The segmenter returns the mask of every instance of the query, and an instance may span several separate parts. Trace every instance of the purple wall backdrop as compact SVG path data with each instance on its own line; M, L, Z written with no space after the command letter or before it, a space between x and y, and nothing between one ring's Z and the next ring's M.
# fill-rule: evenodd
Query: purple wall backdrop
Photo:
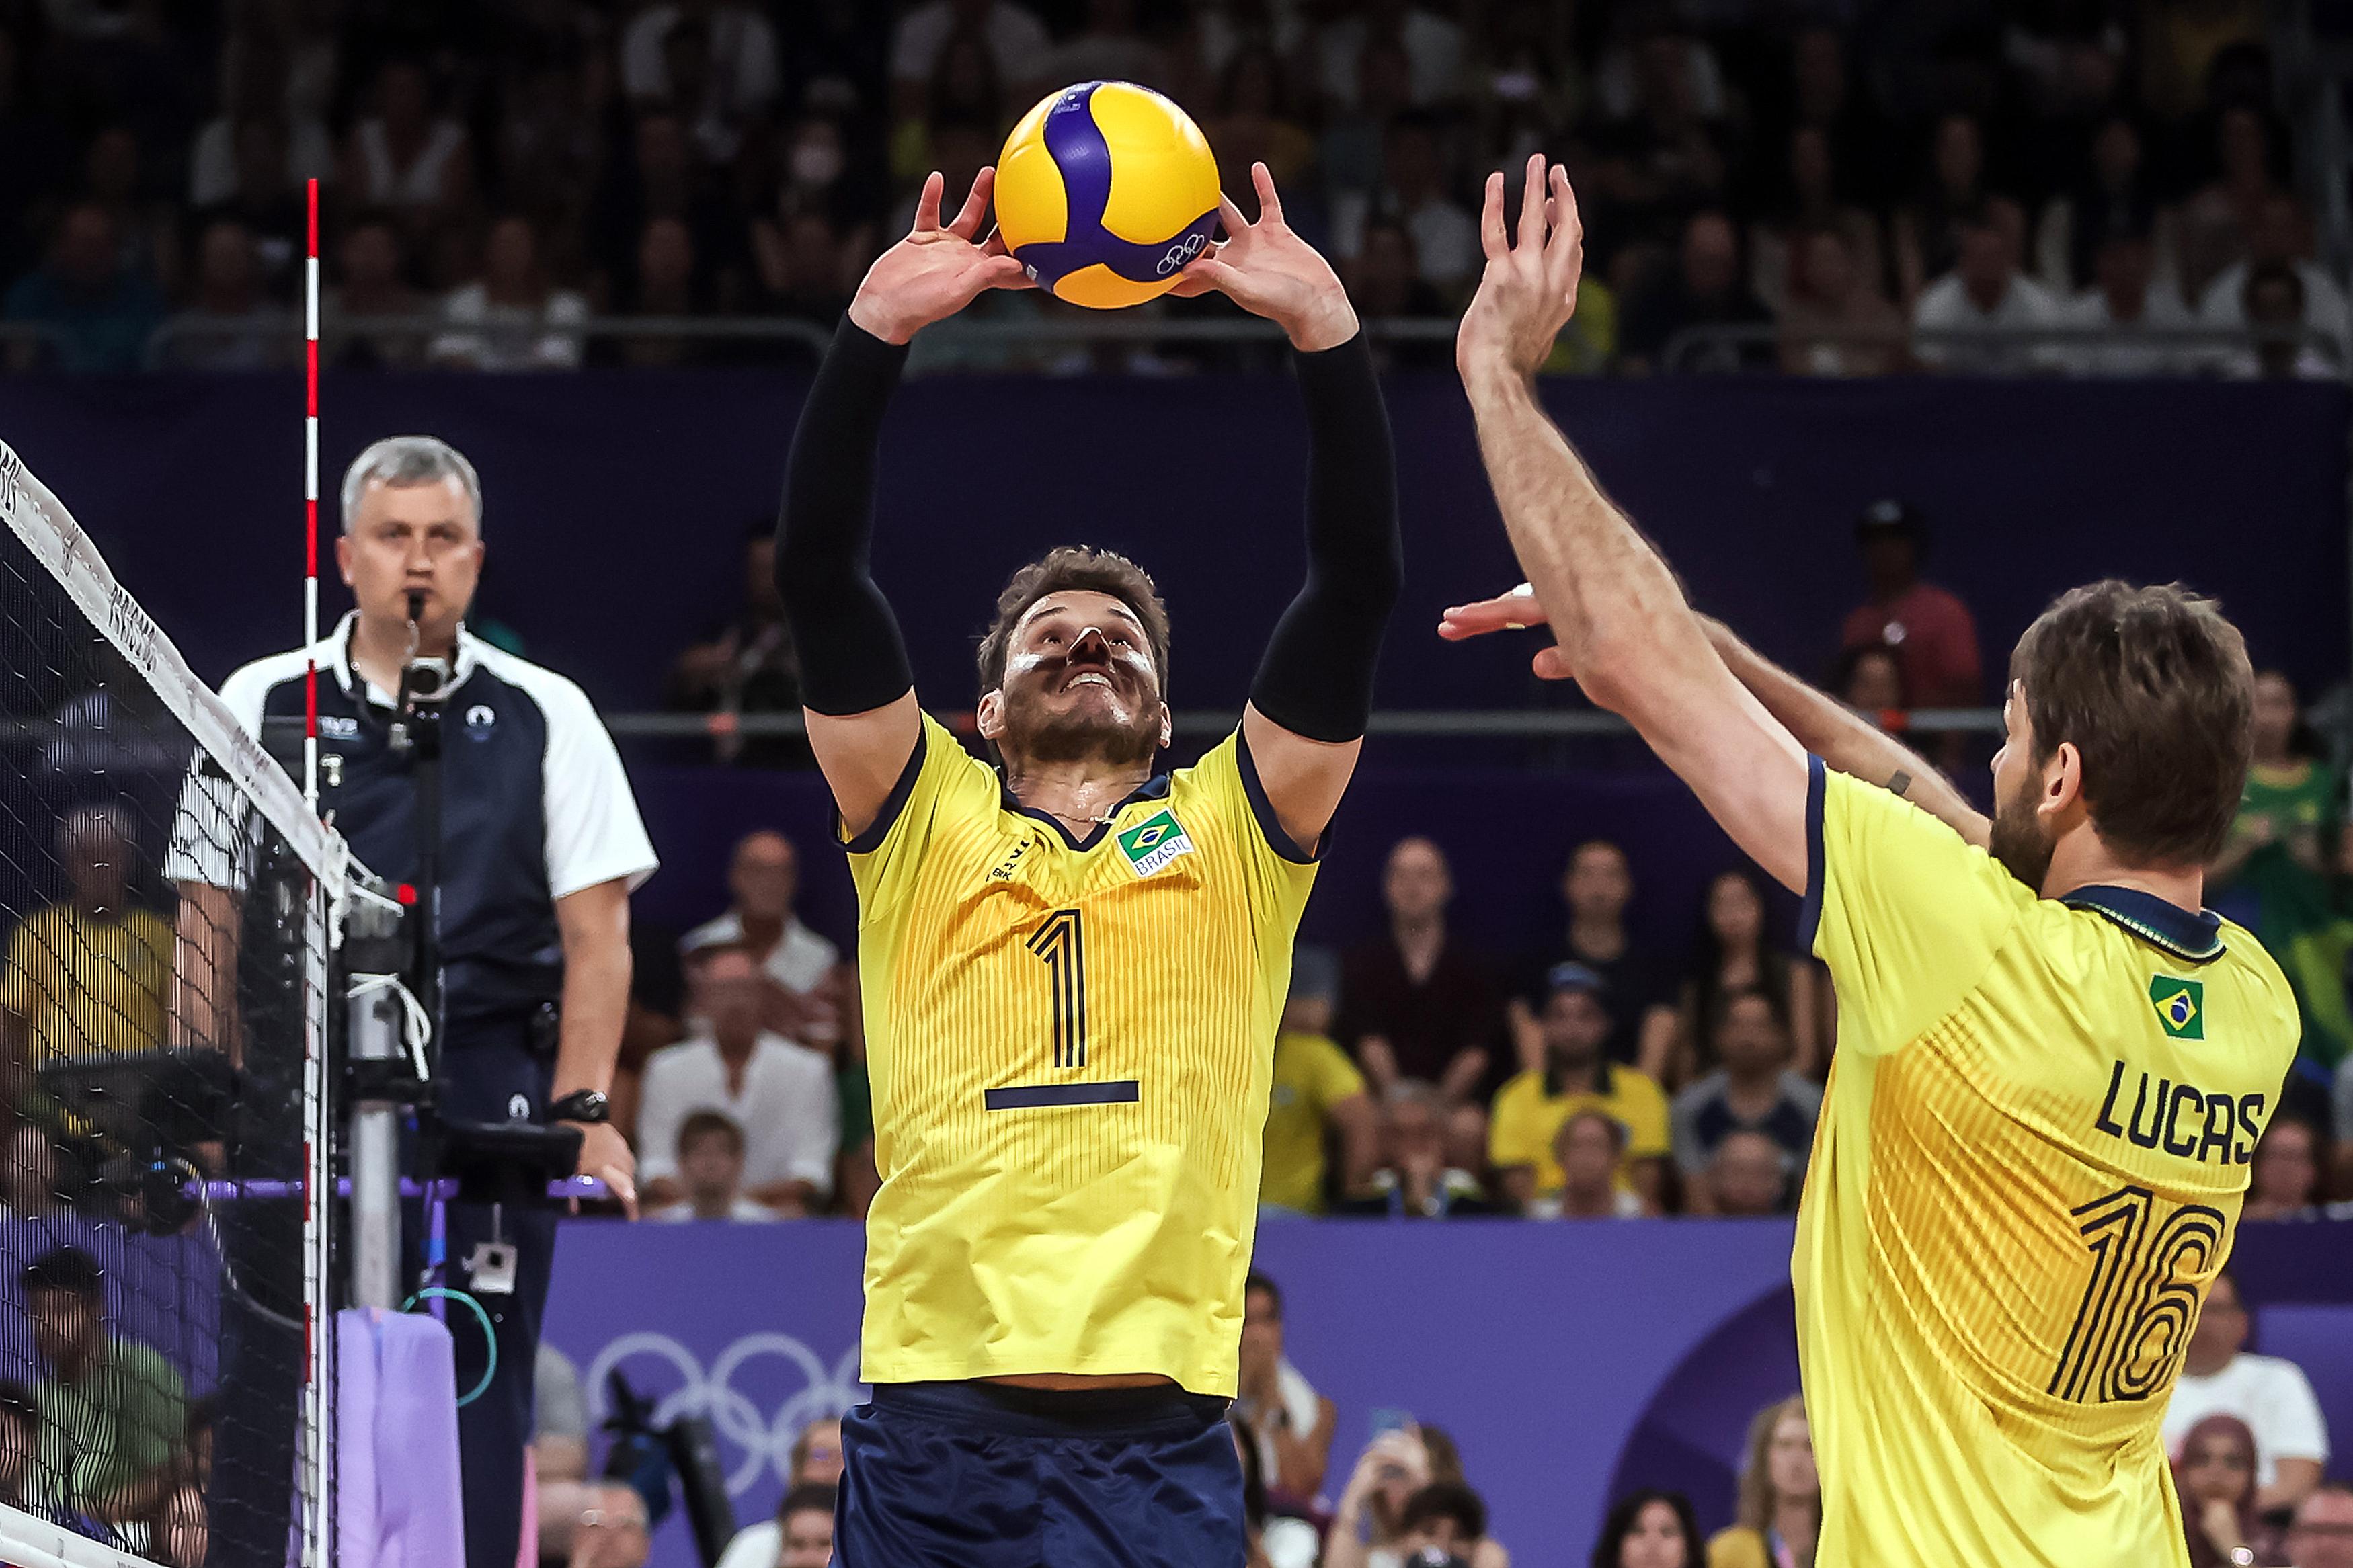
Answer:
M1630 846L1639 886L1630 918L1639 934L1680 958L1695 932L1700 897L1709 878L1741 857L1685 787L1662 770L1537 773L1512 769L1362 769L1342 808L1302 931L1310 942L1344 943L1369 935L1377 919L1379 870L1390 844L1410 832L1431 836L1452 859L1459 889L1454 922L1473 943L1502 957L1538 945L1566 917L1556 889L1568 849L1588 837L1609 836ZM847 948L855 934L855 903L844 858L828 847L830 801L816 775L685 768L638 768L632 778L663 868L632 900L635 919L676 931L709 918L726 905L724 875L730 846L753 827L779 826L803 847L803 918ZM1794 918L1795 902L1776 891L1785 930Z
M2253 632L2258 653L2311 681L2341 674L2347 656L2346 390L2336 386L1903 381L1850 384L1757 380L1548 383L1545 395L1614 489L1662 542L1701 600L1809 672L1827 663L1839 615L1859 595L1848 531L1858 508L1883 493L1908 495L1934 514L1941 541L1933 568L1977 605L1993 662L2053 591L2103 574L2190 581L2221 595ZM996 583L1029 552L1075 539L1133 550L1159 574L1176 616L1175 693L1184 704L1238 706L1264 636L1298 582L1303 436L1294 393L1282 377L1152 380L946 380L909 386L886 436L878 570L906 620L923 689L944 708L970 701L970 643ZM438 431L468 451L484 474L491 562L482 605L609 708L649 705L668 656L733 606L744 524L771 513L803 378L787 373L713 373L566 377L329 374L322 394L322 469L329 484L368 439L406 429ZM298 639L302 395L292 376L0 383L0 431L90 529L121 580L208 673ZM1530 685L1521 650L1499 644L1443 650L1428 633L1440 606L1515 581L1451 376L1392 379L1410 579L1379 685L1387 706L1491 706L1519 701Z
M1330 1486L1342 1485L1377 1409L1399 1408L1450 1428L1493 1511L1495 1534L1530 1568L1581 1564L1609 1498L1640 1483L1686 1488L1709 1530L1729 1521L1738 1445L1755 1409L1796 1389L1798 1370L1788 1281L1788 1223L1678 1220L1551 1224L1471 1220L1446 1226L1294 1221L1261 1226L1257 1261L1285 1287L1291 1357L1340 1408ZM862 1235L846 1221L756 1226L574 1224L565 1228L547 1321L548 1338L598 1377L613 1366L675 1410L701 1401L713 1415L741 1523L767 1517L794 1433L805 1422L854 1402ZM2353 1225L2271 1224L2243 1228L2232 1265L2255 1311L2258 1347L2296 1356L2312 1375L2339 1440L2338 1474L2349 1474L2344 1435L2353 1433ZM685 1568L694 1561L683 1525L674 1518L659 1534L655 1568Z

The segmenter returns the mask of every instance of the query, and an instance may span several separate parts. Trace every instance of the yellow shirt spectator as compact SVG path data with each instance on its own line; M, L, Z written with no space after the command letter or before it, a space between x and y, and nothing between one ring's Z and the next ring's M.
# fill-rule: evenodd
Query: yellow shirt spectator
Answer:
M1561 1125L1581 1109L1598 1109L1621 1124L1627 1132L1619 1174L1620 1185L1632 1191L1647 1188L1637 1177L1643 1162L1662 1160L1671 1151L1670 1104L1657 1082L1638 1070L1610 1062L1602 1054L1612 1027L1606 984L1597 971L1572 962L1556 966L1539 1024L1544 1038L1545 1068L1521 1073L1505 1083L1493 1100L1490 1124L1490 1158L1514 1204L1559 1192L1566 1180L1552 1147Z
M1285 1032L1276 1037L1271 1106L1264 1131L1261 1203L1318 1215L1325 1211L1326 1129L1333 1106L1366 1091L1364 1076L1331 1039L1320 1034Z
M1588 1108L1602 1110L1627 1129L1627 1142L1620 1171L1620 1185L1632 1187L1632 1171L1639 1161L1665 1157L1671 1148L1669 1102L1658 1083L1637 1069L1607 1063L1600 1068L1598 1091L1551 1093L1544 1072L1525 1072L1507 1081L1494 1100L1490 1130L1490 1160L1499 1171L1516 1166L1533 1166L1536 1194L1556 1194L1565 1180L1552 1148L1559 1128L1573 1113Z
M5 972L0 972L0 1007L15 1030L30 1030L29 1063L37 1068L57 1060L153 1050L163 1043L165 991L172 973L174 932L160 916L145 909L91 913L69 903L38 910L21 923L9 942Z

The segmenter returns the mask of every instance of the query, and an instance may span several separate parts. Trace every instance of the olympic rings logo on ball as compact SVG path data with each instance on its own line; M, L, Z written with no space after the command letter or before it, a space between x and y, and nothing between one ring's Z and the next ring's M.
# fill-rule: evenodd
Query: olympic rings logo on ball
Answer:
M731 1497L752 1490L770 1470L779 1482L788 1482L792 1447L801 1429L812 1421L839 1415L863 1401L864 1391L857 1377L859 1349L853 1345L830 1367L806 1343L783 1333L765 1332L741 1338L721 1351L706 1373L696 1355L671 1336L642 1331L617 1337L597 1352L583 1379L596 1422L606 1417L607 1380L612 1368L641 1356L665 1363L677 1374L678 1385L661 1394L651 1418L659 1426L682 1415L706 1415L718 1436L743 1455L727 1472L726 1485ZM773 1356L799 1370L806 1385L768 1415L732 1384L748 1361Z
M1198 232L1186 235L1164 255L1157 265L1157 271L1164 276L1184 266L1198 256L1206 246L1207 235Z

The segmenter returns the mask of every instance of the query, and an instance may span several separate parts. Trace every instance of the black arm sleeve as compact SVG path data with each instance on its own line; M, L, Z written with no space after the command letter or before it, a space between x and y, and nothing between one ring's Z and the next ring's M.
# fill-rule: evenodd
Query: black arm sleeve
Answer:
M1375 668L1386 625L1400 589L1403 572L1390 427L1367 347L1361 334L1337 348L1296 356L1313 447L1307 500L1308 568L1305 584L1275 628L1253 684L1250 700L1266 718L1287 731L1314 740L1338 742L1360 738L1369 719Z
M789 453L774 571L800 663L803 701L809 710L827 715L854 715L891 704L913 687L912 670L895 616L869 573L874 471L883 416L908 353L865 332L844 315L810 390Z

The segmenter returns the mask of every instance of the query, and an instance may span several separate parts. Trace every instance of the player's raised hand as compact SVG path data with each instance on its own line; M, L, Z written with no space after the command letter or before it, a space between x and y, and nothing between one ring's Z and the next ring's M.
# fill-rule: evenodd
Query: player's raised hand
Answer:
M1250 172L1259 201L1259 221L1248 223L1231 199L1220 196L1221 223L1228 237L1187 266L1173 293L1185 298L1217 290L1226 294L1245 310L1281 324L1296 348L1308 353L1336 347L1356 335L1357 317L1335 272L1323 256L1287 226L1278 192L1266 163L1256 163Z
M1458 329L1458 368L1465 377L1500 368L1523 376L1532 375L1550 352L1555 338L1573 314L1583 258L1582 230L1576 200L1565 170L1536 154L1529 160L1515 235L1506 230L1504 177L1500 172L1489 176L1482 203L1482 240L1486 262L1481 284Z
M1438 630L1441 639L1460 641L1501 631L1521 630L1548 625L1548 616L1529 585L1524 583L1510 592L1468 605L1448 607L1442 614ZM1532 668L1540 679L1574 679L1574 671L1561 648L1547 646L1533 656Z
M983 244L977 236L994 188L995 169L983 167L955 219L942 224L944 177L935 172L923 183L911 234L880 256L867 273L849 308L850 320L868 332L893 343L906 343L920 329L955 313L987 289L1033 288L1019 264L1008 256L995 233Z

